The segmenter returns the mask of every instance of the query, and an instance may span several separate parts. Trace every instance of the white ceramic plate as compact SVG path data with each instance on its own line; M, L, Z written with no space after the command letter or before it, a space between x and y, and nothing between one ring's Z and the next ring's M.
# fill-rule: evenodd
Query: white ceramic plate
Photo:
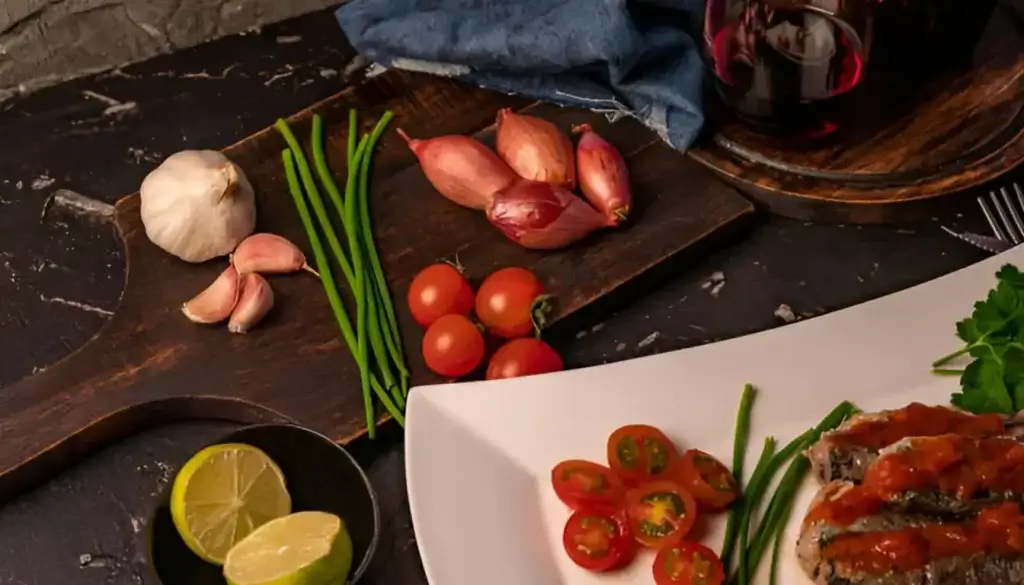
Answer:
M406 436L407 481L415 532L428 579L432 585L653 585L650 556L642 556L621 574L598 576L575 567L561 549L561 533L568 513L550 488L550 468L563 459L580 458L603 462L606 437L623 424L642 423L660 427L682 448L698 447L730 462L734 424L741 388L748 381L758 386L746 470L752 470L764 437L773 434L781 445L815 424L840 401L849 399L864 410L902 407L912 401L946 403L958 380L932 376L928 369L933 360L959 347L954 326L996 282L994 274L1004 262L1024 266L1024 248L1018 248L925 284L842 311L749 336L620 363L505 381L439 385L416 388L409 397ZM779 578L788 585L811 583L796 563L793 544L799 522L817 486L810 478L802 488L786 531ZM717 552L724 532L724 521L716 518L702 540ZM767 583L767 562L763 562L759 582Z

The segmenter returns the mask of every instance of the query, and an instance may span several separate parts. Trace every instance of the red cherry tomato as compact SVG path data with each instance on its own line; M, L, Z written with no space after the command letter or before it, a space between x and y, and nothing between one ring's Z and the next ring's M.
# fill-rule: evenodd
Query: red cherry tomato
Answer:
M485 352L485 342L480 330L467 317L460 315L445 315L435 321L427 330L423 337L422 350L426 365L433 371L442 376L458 378L470 373L482 362Z
M570 559L579 566L590 571L601 572L608 571L623 567L631 561L635 553L635 547L623 514L588 511L577 511L568 519L563 532L563 546Z
M499 348L491 358L485 375L488 380L519 377L561 371L563 367L563 363L559 355L547 343L535 338L522 338L509 341Z
M657 549L677 544L689 533L697 519L697 506L693 496L673 481L656 481L627 492L626 505L631 531L638 542L644 546Z
M491 334L506 338L524 337L531 334L535 327L535 319L542 319L545 308L542 285L530 271L522 268L513 267L499 270L489 275L480 286L477 294L475 306L477 316ZM544 325L538 321L537 326Z
M473 309L475 300L473 290L463 275L450 264L438 263L425 268L417 274L411 282L408 294L408 303L412 316L421 326L428 327L440 317L450 314L468 315Z
M676 545L664 548L657 553L653 565L653 573L656 585L722 585L725 579L724 565L715 553L703 545L693 542L682 542Z
M561 501L574 510L587 509L597 509L604 510L620 508L624 501L625 491L621 482L608 467L584 460L567 460L561 462L552 469L551 478L554 491Z
M677 470L674 476L677 482L694 496L702 510L711 512L720 511L729 506L738 496L739 489L736 481L729 469L711 455L695 449L685 452L677 464Z
M629 486L635 486L645 482L670 478L679 454L669 438L657 428L647 425L626 425L613 432L607 441L607 455L610 467Z

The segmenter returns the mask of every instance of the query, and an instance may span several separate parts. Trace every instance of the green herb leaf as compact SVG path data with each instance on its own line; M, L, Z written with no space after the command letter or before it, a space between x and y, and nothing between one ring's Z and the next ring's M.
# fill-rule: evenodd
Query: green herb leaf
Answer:
M996 273L998 283L983 300L975 303L971 316L955 324L957 336L967 344L958 351L937 360L932 367L937 369L960 356L968 355L974 360L965 368L961 377L961 391L951 397L952 404L974 413L994 413L1013 414L1024 408L1024 274L1016 266L1006 264Z
M980 338L982 334L978 329L977 324L973 319L968 318L956 323L957 334L960 339L969 344L977 342Z

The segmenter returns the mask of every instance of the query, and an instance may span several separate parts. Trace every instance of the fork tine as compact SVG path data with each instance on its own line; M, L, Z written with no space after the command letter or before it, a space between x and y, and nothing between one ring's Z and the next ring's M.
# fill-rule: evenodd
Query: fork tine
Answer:
M990 192L990 199L1001 221L1002 226L1014 244L1020 243L1020 238L1017 232L1013 226L1012 222L1007 213L996 192L994 191Z
M1024 210L1024 193L1021 188L1019 184L1015 182L1012 185L1016 195L1017 200L1020 206L1020 209Z
M1014 225L1019 233L1024 237L1024 224L1018 211L1018 206L1011 197L1009 192L1006 187L1001 187L1000 192L1013 220ZM1019 208L1024 210L1024 205Z
M1000 226L998 221L993 214L990 208L986 202L984 196L978 196L977 201L982 210L985 217L996 238L1007 242L1008 238Z

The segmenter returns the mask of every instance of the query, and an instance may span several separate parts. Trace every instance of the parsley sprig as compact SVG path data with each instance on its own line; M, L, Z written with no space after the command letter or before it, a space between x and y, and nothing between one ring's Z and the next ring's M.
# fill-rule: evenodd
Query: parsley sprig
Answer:
M935 361L932 365L934 374L960 375L961 391L953 394L951 401L954 405L974 413L990 413L1013 414L1024 408L1024 274L1015 265L1006 264L996 274L998 282L984 300L976 302L971 316L957 323L957 336L966 343L964 347ZM942 367L965 353L974 359L963 370Z

